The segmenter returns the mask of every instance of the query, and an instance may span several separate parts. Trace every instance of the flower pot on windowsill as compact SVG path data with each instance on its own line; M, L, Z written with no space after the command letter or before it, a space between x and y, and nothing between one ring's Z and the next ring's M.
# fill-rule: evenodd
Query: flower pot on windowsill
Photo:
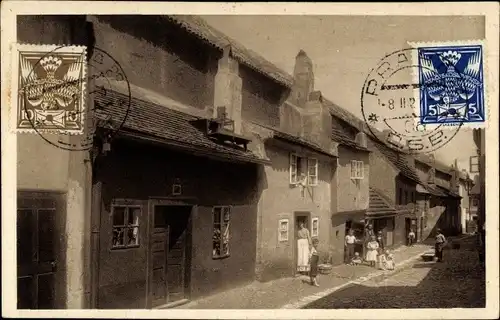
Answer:
M318 269L321 274L330 274L332 271L333 266L331 264L327 263L326 264L322 264L318 265Z

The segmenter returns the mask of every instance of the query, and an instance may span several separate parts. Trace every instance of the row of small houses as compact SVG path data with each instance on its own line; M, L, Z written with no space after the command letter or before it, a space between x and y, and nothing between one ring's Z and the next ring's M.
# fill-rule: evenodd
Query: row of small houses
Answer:
M451 168L437 165L429 159L398 153L367 134L361 121L314 90L313 63L304 51L298 53L293 77L208 25L201 18L182 16L75 16L68 18L47 16L43 18L19 18L18 41L24 43L77 44L106 51L117 60L126 74L130 86L119 79L106 79L109 88L87 100L88 109L97 109L109 115L123 114L128 89L132 97L126 121L113 140L104 142L96 137L92 152L68 152L43 143L37 136L19 135L18 205L18 299L18 308L151 308L196 298L247 283L256 279L263 281L295 275L296 270L298 224L304 221L312 236L318 238L320 255L333 264L344 263L344 235L351 228L361 236L367 222L383 233L388 247L403 245L411 227L420 241L427 239L439 225L448 235L460 232L461 192L464 176ZM29 223L31 217L52 223L53 241L29 242L48 230ZM23 268L29 265L41 266L44 261L57 261L57 267L50 272L42 268ZM44 161L33 161L29 153L34 148L45 156ZM41 255L31 255L33 242ZM47 164L57 164L56 175ZM98 80L91 80L88 86L99 86ZM39 30L51 30L40 36ZM50 213L53 219L39 215Z

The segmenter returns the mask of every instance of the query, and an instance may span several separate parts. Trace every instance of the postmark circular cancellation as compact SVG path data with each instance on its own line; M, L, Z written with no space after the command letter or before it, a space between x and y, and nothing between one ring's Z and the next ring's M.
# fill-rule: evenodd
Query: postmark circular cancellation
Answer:
M109 54L103 50L94 47L91 58L87 59L87 48L82 46L42 45L18 45L16 55L19 74L17 78L19 95L17 107L16 128L17 132L38 134L44 141L56 147L70 151L84 151L92 148L98 127L102 129L98 131L108 141L112 139L124 125L129 113L131 104L131 91L126 75L119 63ZM97 95L105 97L111 91L124 92L116 102L120 111L114 112L98 103L94 99ZM118 83L125 83L125 90L113 88ZM89 100L95 103L90 103L93 107L88 110Z
M484 105L482 49L481 45L462 45L460 46L438 46L410 48L396 51L383 57L377 65L370 72L364 83L361 95L361 109L364 120L375 139L380 140L392 148L411 153L430 153L442 147L452 140L463 127L473 123L480 123L485 121Z

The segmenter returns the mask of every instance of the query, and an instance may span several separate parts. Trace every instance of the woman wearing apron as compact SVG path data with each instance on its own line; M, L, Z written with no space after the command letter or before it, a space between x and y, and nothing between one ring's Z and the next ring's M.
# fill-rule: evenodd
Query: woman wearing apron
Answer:
M298 232L298 236L297 245L298 251L297 258L298 256L297 265L297 272L309 272L309 260L311 241L309 230L305 226L304 222L301 222Z

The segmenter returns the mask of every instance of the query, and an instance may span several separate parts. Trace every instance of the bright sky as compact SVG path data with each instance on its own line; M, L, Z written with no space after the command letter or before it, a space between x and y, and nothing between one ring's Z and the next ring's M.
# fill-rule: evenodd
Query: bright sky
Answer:
M378 16L239 16L202 16L207 22L252 50L257 52L276 65L292 75L296 55L302 48L314 62L315 82L315 90L321 90L324 96L361 118L361 106L360 99L362 86L371 68L375 67L382 57L392 52L407 47L407 42L469 40L484 38L484 19L480 17L400 17ZM435 157L449 165L457 158L460 168L468 169L469 156L475 154L475 147L472 138L472 131L461 130L447 145L436 152Z

